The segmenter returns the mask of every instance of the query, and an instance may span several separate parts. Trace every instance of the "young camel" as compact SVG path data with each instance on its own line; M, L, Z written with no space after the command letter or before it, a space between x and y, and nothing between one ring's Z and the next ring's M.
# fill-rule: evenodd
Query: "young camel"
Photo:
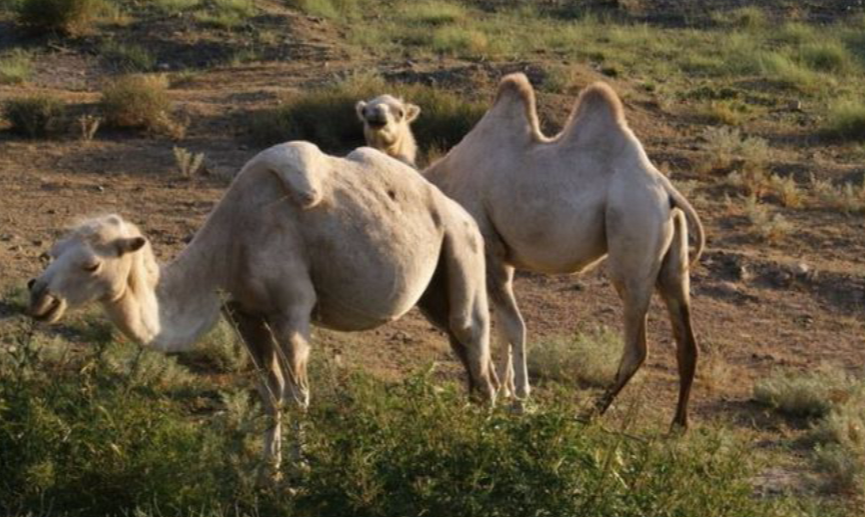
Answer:
M410 125L419 116L421 111L418 106L403 101L390 95L385 94L366 102L362 100L356 104L356 112L364 127L364 134L367 144L411 166L415 166L417 146Z
M268 148L248 162L188 246L170 264L158 266L149 243L136 227L115 214L82 222L51 249L52 264L29 284L31 295L29 311L33 318L53 323L61 319L66 309L99 300L111 321L125 334L142 345L165 351L186 351L218 320L223 292L229 300L223 308L236 324L258 368L268 374L260 389L266 410L274 424L265 434L264 460L278 472L281 455L281 403L286 396L304 410L309 402L307 364L311 324L343 331L368 330L398 318L417 303L430 320L449 335L450 343L468 371L470 389L477 389L492 402L495 392L489 349L489 317L485 285L483 240L472 218L409 167L374 150L362 147L344 158L330 157L307 142L295 142Z
M628 127L621 102L612 89L600 82L584 90L562 132L549 139L539 129L534 92L524 74L511 74L502 80L493 106L465 138L442 159L423 172L424 176L474 216L486 241L488 288L507 351L501 374L505 394L512 390L519 401L530 395L526 363L525 328L513 291L514 269L553 274L581 272L607 256L610 279L624 304L624 352L613 384L597 402L596 409L602 414L647 358L646 315L653 290L657 288L668 309L676 342L680 387L674 425L687 427L689 398L697 361L697 346L690 322L688 235L686 220L696 232L697 248L692 263L697 261L705 245L703 228L693 207L651 163L638 140Z

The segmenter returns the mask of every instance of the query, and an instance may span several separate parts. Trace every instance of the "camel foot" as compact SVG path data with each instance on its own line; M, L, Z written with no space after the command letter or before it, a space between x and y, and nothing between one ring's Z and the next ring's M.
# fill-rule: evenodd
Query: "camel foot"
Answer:
M681 437L687 434L688 428L687 424L683 424L679 422L673 421L668 431L667 436L671 438L676 438Z
M537 406L533 403L531 399L525 398L514 398L508 407L509 411L514 414L520 415L527 414L531 414L537 411Z

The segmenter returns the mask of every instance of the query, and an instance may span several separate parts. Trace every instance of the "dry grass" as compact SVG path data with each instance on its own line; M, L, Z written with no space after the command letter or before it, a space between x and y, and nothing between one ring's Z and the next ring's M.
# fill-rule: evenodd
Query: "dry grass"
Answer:
M90 29L91 24L108 10L108 4L102 0L23 0L18 7L18 21L32 31L39 33L57 33L71 35L83 33Z
M29 53L19 49L15 49L0 55L0 85L5 84L19 84L28 80L32 73L32 59Z
M47 94L36 94L31 96L9 99L2 104L2 117L11 124L11 130L16 133L31 138L44 138L59 130L64 122L65 106L62 100Z
M181 139L186 128L171 117L171 103L167 95L168 80L162 75L127 75L114 80L103 89L101 105L107 125L118 128L127 128L144 129L157 134L162 134Z
M184 148L175 146L173 149L173 154L177 171L183 177L191 177L200 170L204 160L205 154L203 153L193 153Z
M805 373L799 372L779 372L758 381L754 388L754 398L757 402L769 406L783 414L801 417L824 417L836 406L850 400L861 388L861 383L842 370L835 368L824 366L817 370Z
M101 124L102 120L101 118L96 116L86 114L80 116L78 119L79 127L81 134L81 140L85 142L91 142L93 139Z
M541 380L550 380L567 385L580 385L596 387L605 387L610 385L614 380L623 347L621 337L618 332L604 327L599 327L587 332L581 332L570 338L563 338L544 341L530 347L527 360L530 375Z
M865 177L862 184L858 185L848 182L836 187L831 181L818 179L813 174L810 179L812 193L816 198L818 203L825 207L840 210L846 213L865 211Z
M790 177L782 177L774 174L769 177L769 187L784 207L791 208L798 208L802 206L804 202L804 195L802 191L799 187L794 178Z
M777 242L782 240L792 231L793 226L783 215L773 212L768 206L760 202L754 194L745 198L743 210L745 215L759 237L768 242Z

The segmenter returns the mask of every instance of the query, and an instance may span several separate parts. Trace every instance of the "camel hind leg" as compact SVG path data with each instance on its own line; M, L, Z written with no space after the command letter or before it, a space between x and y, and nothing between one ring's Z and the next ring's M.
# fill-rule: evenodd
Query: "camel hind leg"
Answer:
M487 298L484 262L479 236L470 236L477 239L474 246L466 246L464 242L455 241L454 235L446 234L439 264L431 282L417 305L430 321L448 334L451 346L468 372L470 391L478 390L485 399L494 402L497 381L491 360L489 348L490 318Z
M674 237L670 247L666 254L658 277L657 288L667 308L677 348L677 358L680 386L677 407L673 425L688 428L688 406L691 389L695 375L698 356L697 342L691 325L690 310L690 289L687 227L682 212L676 212L674 219Z

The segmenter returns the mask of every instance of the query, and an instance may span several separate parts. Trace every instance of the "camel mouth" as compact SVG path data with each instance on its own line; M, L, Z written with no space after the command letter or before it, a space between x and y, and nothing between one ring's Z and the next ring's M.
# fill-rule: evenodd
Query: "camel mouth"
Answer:
M29 314L33 319L51 324L55 323L61 319L65 311L66 305L64 300L49 295L45 295L37 303L31 304Z
M387 124L386 120L371 119L367 119L367 123L369 127L373 129L380 130L384 128Z

